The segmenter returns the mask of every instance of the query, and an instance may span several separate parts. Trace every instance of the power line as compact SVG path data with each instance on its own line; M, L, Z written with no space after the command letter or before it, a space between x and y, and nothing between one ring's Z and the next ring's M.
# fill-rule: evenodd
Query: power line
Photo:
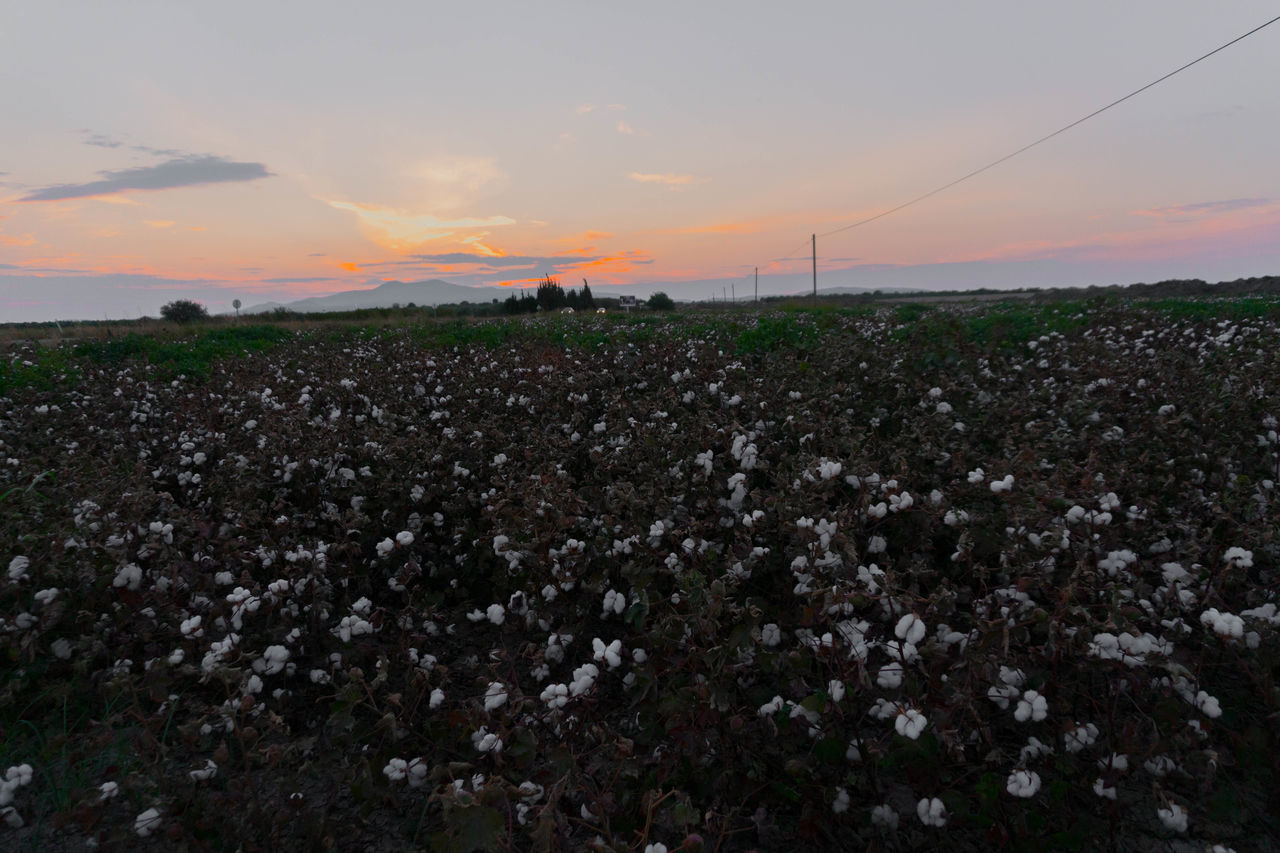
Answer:
M961 177L890 209L842 227L817 235L823 237L843 232L881 219L940 193L991 169L1073 128L1122 103L1279 21L1279 15L1222 45L1110 103L1052 132Z
M950 189L1062 134L1114 107L1136 96L1249 37L1279 21L1279 15L1223 44L1185 64L1072 122L960 177L889 209L847 225L814 236L778 257L767 262L766 267L780 260L787 260L796 250L807 246L818 237L826 237L856 228L886 217Z

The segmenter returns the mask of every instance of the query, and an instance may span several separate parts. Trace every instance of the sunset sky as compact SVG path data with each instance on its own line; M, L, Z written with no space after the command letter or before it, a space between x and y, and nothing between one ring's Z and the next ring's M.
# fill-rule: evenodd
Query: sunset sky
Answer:
M924 193L1074 120L1275 16L1275 2L1163 0L939 3L625 3L0 2L0 321L151 314L172 298L195 298L214 311L376 285L382 281L441 278L463 284L526 283L550 272L570 284L656 284L678 299L701 297L759 265L765 286L787 282L770 274L808 272L808 240ZM822 287L852 282L947 287L1080 284L1280 274L1280 24L1276 24L1159 86L1012 161L901 213L818 241Z

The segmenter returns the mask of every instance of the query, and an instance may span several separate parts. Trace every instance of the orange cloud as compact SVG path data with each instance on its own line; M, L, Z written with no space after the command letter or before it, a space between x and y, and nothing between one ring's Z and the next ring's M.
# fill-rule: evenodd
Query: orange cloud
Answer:
M697 226L666 230L658 233L694 235L710 234L741 235L758 233L763 229L755 224L740 222L728 222L701 226Z
M710 178L699 178L689 174L657 173L644 173L632 172L626 176L632 180L641 183L655 183L664 185L673 190L679 190L695 184L706 183Z
M143 220L144 224L157 229L162 229L169 228L176 224L173 220Z
M635 132L631 125L624 121L619 120L616 126L617 132L624 135L634 135Z
M336 265L342 269L349 272L360 272L362 268L353 262L341 262Z
M453 236L457 228L486 228L516 224L516 220L503 216L494 216L483 218L442 219L430 214L425 214L367 204L320 199L332 207L354 213L362 231L367 238L379 246L401 253L412 251L431 241Z
M554 239L554 242L589 242L611 238L615 235L611 232L589 230L577 234Z
M7 236L0 232L0 245L18 247L35 245L36 241L29 233L21 236Z

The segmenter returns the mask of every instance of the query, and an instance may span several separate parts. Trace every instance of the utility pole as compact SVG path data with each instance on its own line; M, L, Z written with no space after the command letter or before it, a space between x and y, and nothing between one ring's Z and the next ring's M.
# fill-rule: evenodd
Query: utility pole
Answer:
M758 303L758 265L755 269L755 302Z
M817 279L816 256L816 234L811 235L812 249L813 289L813 296L816 304L817 294Z
M732 302L736 305L736 282L731 283L731 288Z

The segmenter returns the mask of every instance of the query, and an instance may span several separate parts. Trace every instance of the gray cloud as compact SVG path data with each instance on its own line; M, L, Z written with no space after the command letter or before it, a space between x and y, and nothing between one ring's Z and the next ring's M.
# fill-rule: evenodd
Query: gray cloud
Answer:
M60 200L117 194L133 191L151 191L217 183L251 181L273 175L263 164L231 161L214 155L198 155L172 159L156 165L112 171L99 172L100 180L77 184L61 184L38 190L19 199L23 202Z
M275 284L309 283L318 282L326 282L340 280L334 277L280 277L276 278L266 278L259 280L264 283Z
M460 252L423 255L414 255L411 263L432 265L449 264L472 264L497 269L587 262L598 260L598 256L518 256L514 255L494 256L478 255Z
M1134 211L1135 215L1155 217L1191 217L1271 206L1274 200L1269 198L1237 198L1233 199L1184 204Z

